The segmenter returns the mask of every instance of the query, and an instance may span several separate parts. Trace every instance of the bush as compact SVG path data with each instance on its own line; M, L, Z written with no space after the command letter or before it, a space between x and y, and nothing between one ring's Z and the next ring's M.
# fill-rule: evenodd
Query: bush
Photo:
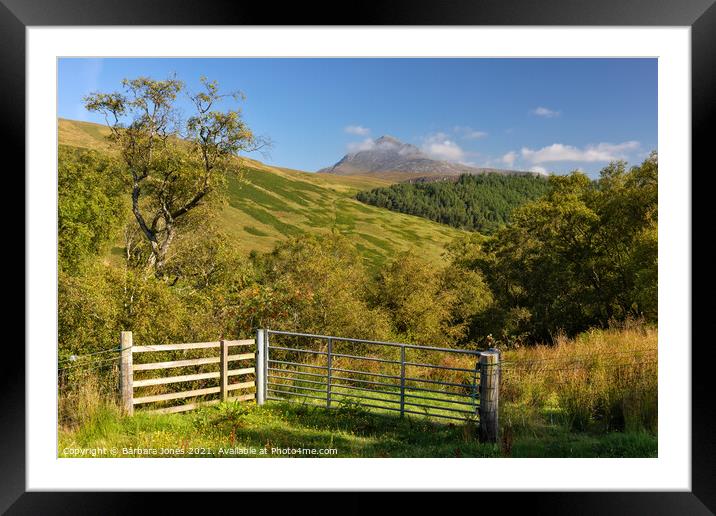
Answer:
M114 160L95 151L75 149L60 145L58 152L58 250L60 271L77 273L85 263L89 257L98 256L116 233L127 213L127 202L121 197L127 188L118 177Z
M547 341L561 329L573 336L591 327L607 327L609 321L640 317L655 323L658 317L657 288L658 273L657 260L658 212L657 155L653 154L640 165L627 170L625 162L615 162L604 168L599 179L593 182L583 173L575 172L567 176L551 176L549 181L551 189L545 197L522 206L513 212L510 222L487 241L470 241L469 261L460 256L461 261L484 274L495 298L492 318L508 336L518 336L526 330L533 341Z
M385 311L367 305L367 286L370 281L355 247L350 244L346 238L339 235L330 235L325 237L305 236L293 239L278 245L273 252L258 260L258 266L262 273L259 283L248 288L241 300L240 312L254 327L271 327L286 330L379 340L389 337L389 323Z

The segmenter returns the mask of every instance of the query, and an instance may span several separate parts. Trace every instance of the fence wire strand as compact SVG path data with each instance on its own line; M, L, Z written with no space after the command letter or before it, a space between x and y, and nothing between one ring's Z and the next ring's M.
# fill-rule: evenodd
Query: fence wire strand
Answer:
M69 370L77 369L90 370L94 368L97 364L101 364L113 362L119 362L119 357L115 357L115 358L100 360L91 363L83 364L79 364L74 366L70 366L62 368L58 368L58 372Z
M73 362L80 361L86 357L96 356L102 354L113 352L120 354L124 351L130 349L130 347L121 348L117 346L109 349L81 355L73 355L69 358L58 360L58 364L69 362Z
M103 358L101 353L93 353L93 360L89 360L83 363L58 369L57 385L58 421L59 426L72 426L87 420L96 408L108 402L115 403L119 401L119 384L120 366L119 355L110 359ZM113 351L117 352L116 347Z
M658 360L654 359L652 360L637 360L624 362L600 364L600 367L607 368L615 368L643 364L654 364L658 363ZM575 364L571 364L570 366L541 368L543 367L534 368L534 371L540 373L544 372L573 370L586 369L589 367ZM529 372L527 367L513 367L509 365L505 366L500 365L503 372Z
M594 357L606 357L614 355L647 353L657 353L658 349L648 348L644 348L644 349L591 353L575 355L568 358L556 357L534 359L518 360L505 360L500 362L501 365L516 364L528 363L529 364L543 362L565 361L576 362L587 360Z

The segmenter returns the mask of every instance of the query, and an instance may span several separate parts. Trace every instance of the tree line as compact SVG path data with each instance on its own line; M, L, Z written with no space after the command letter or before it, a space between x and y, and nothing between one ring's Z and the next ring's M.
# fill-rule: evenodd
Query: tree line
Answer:
M455 181L439 181L395 184L358 193L355 198L367 204L421 217L462 229L490 234L507 222L513 209L526 202L541 197L549 188L548 181L543 177L528 175L505 175L491 173L478 175L464 174Z

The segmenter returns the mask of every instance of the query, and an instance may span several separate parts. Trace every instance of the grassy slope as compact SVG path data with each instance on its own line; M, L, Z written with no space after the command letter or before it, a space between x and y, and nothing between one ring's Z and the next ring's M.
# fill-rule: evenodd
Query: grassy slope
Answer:
M231 179L229 185L229 203L223 214L227 229L236 239L237 245L247 252L252 250L269 251L279 240L306 233L328 233L334 229L350 237L370 265L378 265L398 252L417 247L422 255L437 262L445 245L462 231L417 217L392 212L360 203L353 198L357 191L387 185L392 181L377 177L339 176L303 172L285 168L273 167L246 158L246 171L242 180ZM105 127L95 124L59 119L59 144L105 150L109 149L104 137L108 132Z

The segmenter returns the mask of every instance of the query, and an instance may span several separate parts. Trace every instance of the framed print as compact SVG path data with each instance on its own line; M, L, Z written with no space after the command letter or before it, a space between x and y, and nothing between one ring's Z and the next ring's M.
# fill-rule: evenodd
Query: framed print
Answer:
M705 168L707 129L713 122L715 8L709 0L657 4L636 1L589 4L554 0L538 8L527 2L454 2L438 10L426 3L366 4L346 26L329 8L270 10L221 2L126 4L2 0L3 115L9 151L25 148L26 230L26 352L9 346L4 381L5 477L0 503L10 513L128 510L138 502L125 491L463 491L494 507L526 502L545 512L708 514L716 508L714 450L707 423L712 415L704 345L691 337L692 168Z

